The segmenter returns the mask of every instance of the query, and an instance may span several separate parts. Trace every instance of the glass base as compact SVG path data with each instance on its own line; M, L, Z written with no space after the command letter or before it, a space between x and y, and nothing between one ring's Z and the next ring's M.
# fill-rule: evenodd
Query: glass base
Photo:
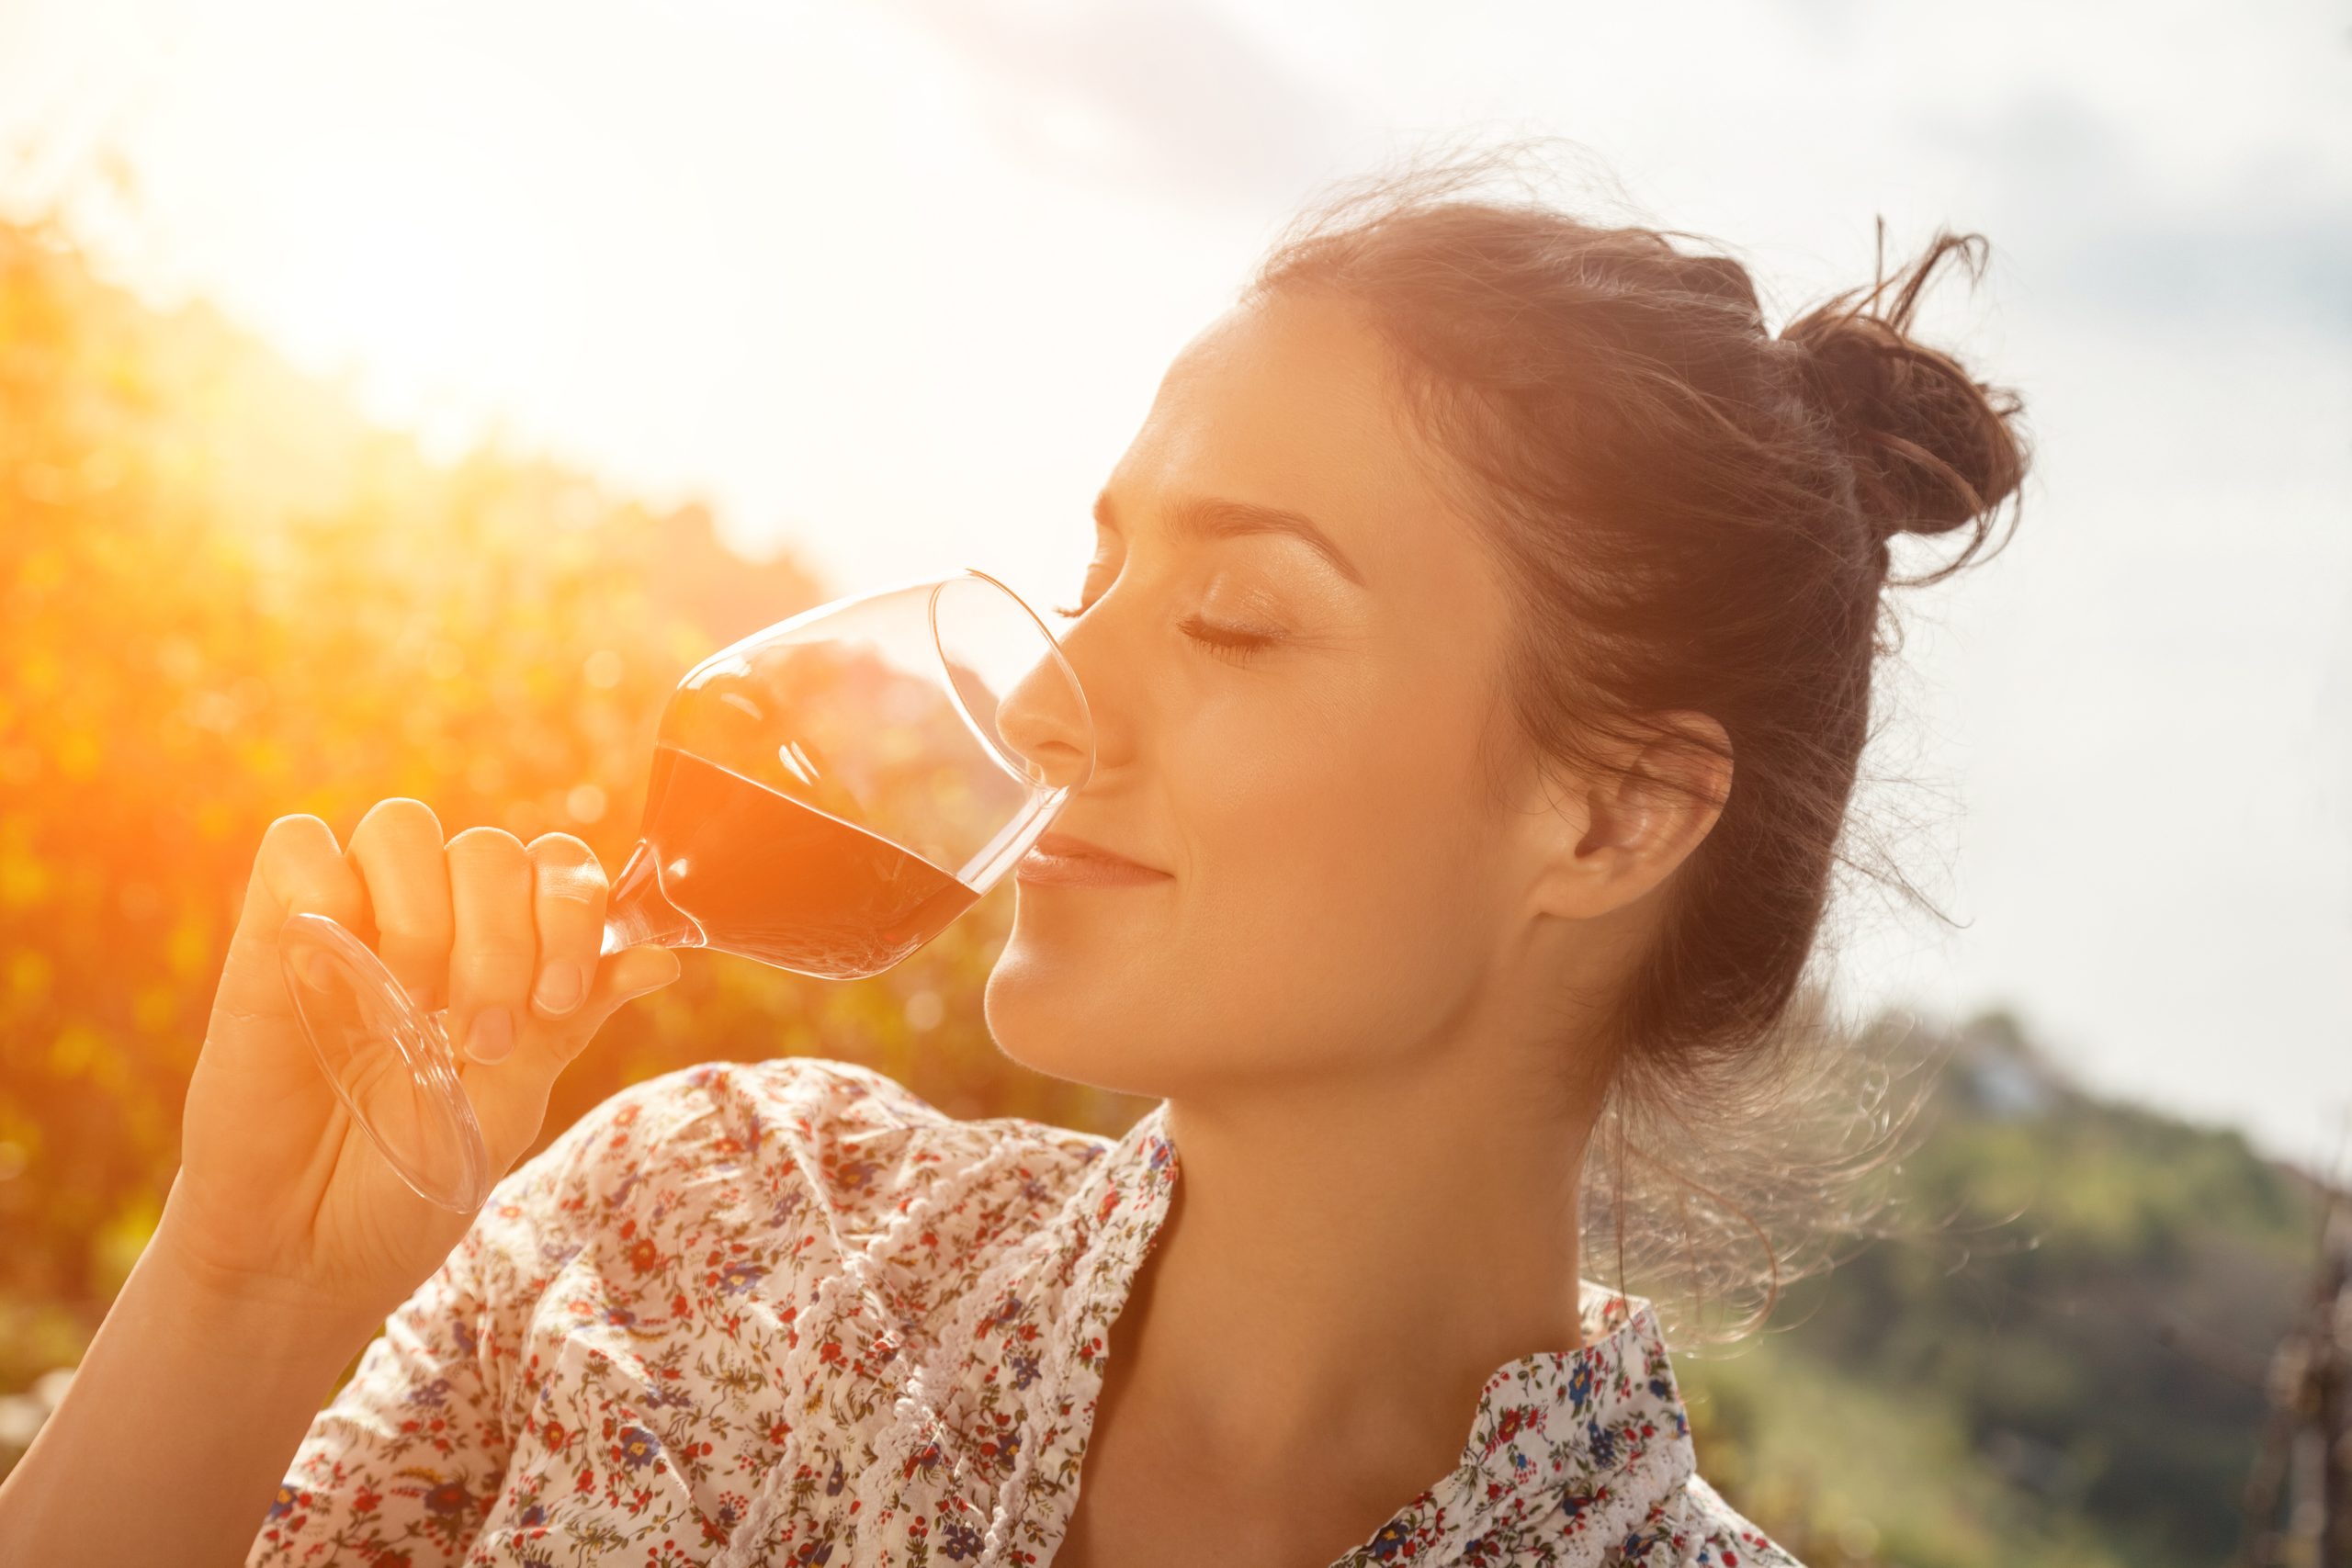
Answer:
M330 917L300 911L288 917L278 938L282 966L299 1020L329 1081L390 1166L420 1197L458 1213L472 1214L485 1202L493 1180L486 1145L460 1078L442 1014L420 1010L371 949Z

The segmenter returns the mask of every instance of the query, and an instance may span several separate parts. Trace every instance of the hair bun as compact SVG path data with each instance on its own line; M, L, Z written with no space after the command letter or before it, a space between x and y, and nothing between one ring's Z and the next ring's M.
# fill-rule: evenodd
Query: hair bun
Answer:
M2022 403L2014 392L1974 380L1951 355L1911 340L1907 328L1922 288L1942 258L1957 253L1969 266L1972 280L1982 274L1984 238L1939 231L1920 257L1894 277L1881 276L1867 289L1849 289L1783 328L1779 340L1792 346L1811 403L1833 423L1855 469L1860 508L1883 537L1897 533L1944 534L1985 515L2018 489L2029 463L2029 451L2016 423ZM1892 310L1878 310L1889 288L1895 290Z

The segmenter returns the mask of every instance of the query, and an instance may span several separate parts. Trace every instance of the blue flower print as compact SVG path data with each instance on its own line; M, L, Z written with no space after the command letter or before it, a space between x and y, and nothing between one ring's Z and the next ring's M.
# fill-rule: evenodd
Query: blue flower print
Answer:
M652 1462L661 1452L661 1441L653 1433L640 1427L623 1427L617 1434L623 1461L632 1470L640 1469Z

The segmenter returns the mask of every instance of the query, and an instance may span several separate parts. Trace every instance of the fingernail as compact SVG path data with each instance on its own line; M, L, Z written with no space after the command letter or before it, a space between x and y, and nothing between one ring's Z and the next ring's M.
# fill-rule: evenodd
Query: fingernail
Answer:
M513 1042L513 1020L509 1011L503 1008L488 1009L476 1017L469 1035L467 1049L472 1058L486 1065L493 1065L504 1059L511 1050Z
M579 964L570 961L557 961L547 965L538 977L533 996L534 1002L546 1012L557 1015L568 1013L579 1005L585 993L585 977Z

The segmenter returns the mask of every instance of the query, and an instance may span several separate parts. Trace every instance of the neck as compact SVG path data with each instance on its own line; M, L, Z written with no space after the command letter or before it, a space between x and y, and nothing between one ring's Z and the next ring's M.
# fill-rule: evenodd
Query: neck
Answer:
M1319 1080L1216 1101L1170 1100L1166 1114L1181 1172L1170 1212L1137 1287L1148 1330L1132 1348L1135 1386L1172 1422L1230 1452L1296 1453L1304 1441L1329 1450L1335 1434L1404 1435L1441 1473L1467 1433L1480 1387L1504 1363L1532 1353L1580 1347L1577 1194L1582 1126L1513 1074L1476 1071L1455 1059L1392 1077Z

